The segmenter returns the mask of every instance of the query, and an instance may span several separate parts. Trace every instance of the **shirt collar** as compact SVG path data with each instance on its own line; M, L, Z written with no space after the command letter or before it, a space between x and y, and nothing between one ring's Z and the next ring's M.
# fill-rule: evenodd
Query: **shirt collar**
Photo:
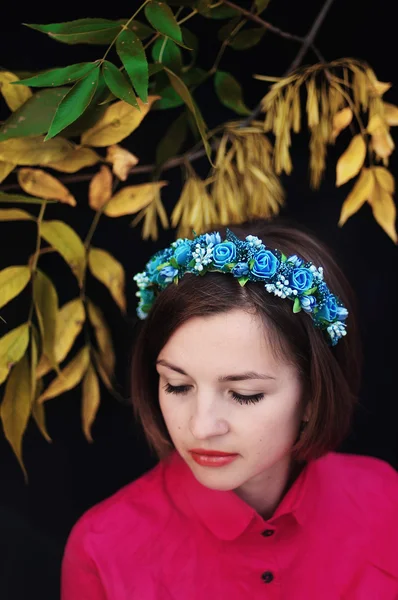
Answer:
M321 458L308 462L281 501L271 518L267 520L263 519L254 509L231 490L227 491L213 490L202 485L195 477L189 467L177 451L173 450L171 454L164 460L164 472L166 488L174 504L186 515L198 519L216 536L224 540L231 540L236 538L240 535L251 525L255 530L262 531L285 515L291 515L295 521L301 525L305 524L312 511L313 504L317 495L317 464Z

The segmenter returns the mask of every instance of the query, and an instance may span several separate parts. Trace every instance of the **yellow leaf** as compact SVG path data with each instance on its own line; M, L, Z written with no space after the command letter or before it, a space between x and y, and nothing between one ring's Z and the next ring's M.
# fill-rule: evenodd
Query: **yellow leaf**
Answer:
M389 126L394 126L398 125L398 107L394 105L389 103L383 102L384 112L384 118L386 122Z
M353 113L350 107L346 107L336 113L333 118L333 123L332 140L336 139L340 132L348 126L351 122L353 117Z
M381 114L374 114L369 120L367 128L367 132L371 134L372 134L379 130L379 128L383 128L385 127L385 123L380 115Z
M38 270L35 275L34 279L33 292L34 301L40 330L43 343L43 352L49 360L53 368L58 369L58 366L55 354L56 333L56 329L58 310L58 294L51 280L42 272Z
M0 209L0 221L4 221L25 220L35 220L35 218L27 212L23 210L17 209Z
M387 91L391 88L392 84L388 82L383 82L376 80L378 79L373 79L372 81L368 82L368 88L371 95L376 97L379 96L381 97Z
M366 154L366 145L362 136L359 134L353 137L347 149L338 160L336 168L336 186L338 187L342 185L358 174L364 162Z
M47 442L52 442L47 430L46 426L45 409L43 404L39 404L37 400L41 394L44 386L42 379L37 381L36 396L32 406L32 415L41 433Z
M395 183L394 178L390 171L389 171L384 167L377 166L372 168L372 171L377 181L382 188L389 193L393 194L395 190Z
M0 183L4 181L8 175L12 172L16 165L12 162L0 161Z
M137 157L122 147L117 145L111 145L107 150L106 161L110 162L113 166L113 173L122 181L126 180L130 171L139 161L138 157Z
M51 162L58 161L64 158L70 151L73 146L65 139L58 137L50 139L45 142L43 135L38 137L14 138L0 142L0 160L11 162L17 165L45 165Z
M140 111L124 101L118 101L109 106L104 114L94 126L83 133L81 140L82 144L99 147L104 147L116 144L131 134L140 124L149 111L153 103L161 97L159 96L148 96L148 104L144 104L140 99L137 99L140 109Z
M110 170L108 166L103 165L98 173L94 175L90 182L89 189L89 204L92 209L98 210L111 198L113 178Z
M116 362L111 333L109 328L104 318L102 311L92 302L88 299L88 316L93 327L100 352L101 361L107 372L110 378L113 376Z
M91 434L91 427L95 419L100 403L100 390L98 377L91 363L90 363L83 380L82 401L82 407L81 412L83 428L83 431L89 443L93 441Z
M70 266L77 279L81 287L85 269L85 251L83 243L75 231L68 225L62 221L54 220L52 221L43 221L41 225L40 232L42 237L62 255L65 260Z
M11 82L20 80L14 73L5 71L0 71L0 91L11 111L15 111L31 97L32 93L29 87L22 85L12 85Z
M87 346L84 346L65 368L61 371L60 375L53 380L43 394L38 398L38 402L42 403L47 400L60 395L67 391L72 389L80 383L88 367L89 361L89 350Z
M42 198L52 200L59 200L60 202L68 204L72 206L76 206L76 201L69 191L61 182L51 175L43 170L39 169L23 168L18 170L18 182L20 186L26 193Z
M29 339L29 327L28 323L24 323L6 334L0 338L0 384L5 381L12 366L20 360L24 354L28 345Z
M96 152L89 148L79 147L72 150L60 161L48 163L47 166L55 170L68 173L74 173L86 167L92 166L102 160L100 156Z
M396 208L391 194L381 187L381 186L376 178L375 183L369 202L372 208L374 217L377 222L396 244L398 240L397 232L395 227L396 217Z
M81 298L77 298L65 304L58 312L56 324L56 335L54 352L56 361L59 365L64 360L71 349L77 337L81 331L85 320L85 310ZM37 377L43 377L51 368L51 364L46 356L43 354L37 368Z
M370 197L374 184L374 179L370 170L365 168L364 167L352 190L345 200L343 204L338 225L341 227L347 220L351 216L358 211L361 207Z
M379 158L388 158L391 154L395 147L394 142L386 127L380 127L372 133L372 140L371 145L373 150Z
M25 266L11 266L0 271L0 308L7 304L11 300L17 296L26 286L30 279L31 275L30 267Z
M92 274L107 287L116 303L120 308L123 313L126 309L125 286L125 275L123 267L110 253L102 249L92 247L89 252L88 263Z
M29 360L26 353L12 370L7 382L3 399L0 409L0 413L5 436L12 448L20 464L25 476L25 480L27 480L27 475L22 458L22 440L31 412L32 403L31 396L31 385Z
M114 195L104 210L105 214L110 217L118 217L123 215L135 213L149 205L154 199L158 191L168 183L165 181L149 182L132 186L128 186L122 189Z

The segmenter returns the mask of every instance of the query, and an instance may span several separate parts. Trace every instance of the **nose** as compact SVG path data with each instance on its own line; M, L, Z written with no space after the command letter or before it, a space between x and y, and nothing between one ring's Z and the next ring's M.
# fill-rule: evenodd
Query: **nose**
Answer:
M198 440L202 440L227 433L229 428L225 413L226 407L222 405L222 401L207 393L205 398L203 394L198 394L192 404L192 413L190 419L190 430L194 439Z

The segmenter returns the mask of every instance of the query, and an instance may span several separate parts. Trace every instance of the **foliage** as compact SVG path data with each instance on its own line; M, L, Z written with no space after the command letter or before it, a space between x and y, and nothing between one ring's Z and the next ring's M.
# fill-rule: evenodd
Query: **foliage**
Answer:
M0 221L30 221L37 230L37 242L28 265L11 265L0 272L0 308L15 298L30 284L32 303L26 320L0 338L0 383L6 383L0 411L4 432L23 468L22 440L29 418L33 417L46 440L50 440L45 421L44 403L82 383L82 426L88 441L100 401L99 380L114 394L115 354L110 331L100 307L93 302L87 282L88 271L106 287L123 315L126 311L125 276L122 264L105 249L92 246L92 239L100 219L134 214L133 227L142 222L142 239L158 239L158 219L163 228L174 227L178 236L189 237L220 224L231 225L257 217L268 218L278 213L285 199L278 175L291 173L293 167L290 155L291 135L306 126L310 133L310 184L318 189L324 173L328 146L334 144L342 131L350 129L352 137L336 164L336 187L357 178L341 209L340 227L368 201L377 222L396 244L397 236L395 228L394 179L387 166L394 147L389 128L398 124L398 108L382 99L391 84L380 82L371 68L361 60L343 59L326 63L318 54L318 63L303 68L299 65L325 14L315 20L313 32L304 39L276 28L262 17L270 0L255 0L249 10L230 1L190 0L145 0L131 17L117 20L87 18L61 23L27 25L63 44L89 44L107 47L101 58L32 74L24 78L8 71L0 71L0 90L11 113L0 127L0 182L6 181L0 193L0 201L13 207L0 209ZM256 79L270 83L255 107L247 107L243 86L232 74L220 68L224 51L239 52L260 45L267 31L298 41L302 47L290 71L280 78L254 74ZM84 240L64 221L44 219L48 203L63 203L74 209L78 203L66 185L77 178L88 181L88 205L94 212L92 224ZM156 141L156 164L144 165L121 143L161 112L174 108L172 121L166 133ZM56 285L38 266L40 256L47 251L58 251L76 278L79 296L59 307ZM213 20L219 25L217 36L220 47L211 69L204 70L198 63L200 41L186 25L193 18ZM209 131L195 98L196 88L212 80L217 99L236 116ZM169 218L162 200L162 191L168 182L163 173L180 165L185 175L181 191ZM206 155L210 171L202 180L191 163ZM75 353L73 344L83 330L85 342ZM148 182L133 182L134 175L148 173ZM15 176L18 184L7 184L7 178ZM189 148L192 137L196 144Z

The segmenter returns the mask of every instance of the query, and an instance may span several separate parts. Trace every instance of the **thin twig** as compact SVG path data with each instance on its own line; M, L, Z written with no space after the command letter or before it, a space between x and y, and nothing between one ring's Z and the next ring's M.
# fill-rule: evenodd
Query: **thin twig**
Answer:
M257 15L247 10L228 0L223 0L222 3L234 9L239 12L243 15L248 19L253 21L270 31L284 38L299 42L303 44L306 38L284 31L268 22L264 20Z

